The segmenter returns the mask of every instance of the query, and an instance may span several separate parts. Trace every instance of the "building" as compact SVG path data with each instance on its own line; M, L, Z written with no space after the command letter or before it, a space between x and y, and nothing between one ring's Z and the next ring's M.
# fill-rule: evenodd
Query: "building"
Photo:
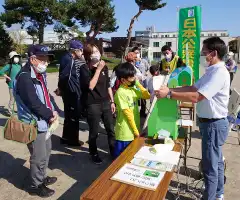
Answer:
M178 32L174 31L175 32L156 32L154 27L148 27L146 30L142 31L136 31L135 34L136 41L143 41L144 43L148 42L148 58L150 61L155 60L153 61L158 61L162 58L161 51L162 46L167 45L171 47L173 52L177 53L178 45ZM202 31L201 34L201 40L200 38L201 47L202 49L202 41L209 37L217 36L224 40L224 41L228 47L229 40L229 36L228 31L224 30L210 30L208 31Z
M29 35L25 29L19 29L15 30L9 29L8 32L10 36L16 43L29 45L33 44L33 40L32 36ZM70 40L68 33L63 36L63 40L59 40L59 34L55 32L51 29L45 29L44 32L44 44L55 44L62 43L62 45L66 41ZM77 33L73 32L70 33L73 34L74 37L77 37L78 35ZM38 41L34 42L37 43L38 43Z
M117 58L121 58L127 41L127 37L112 37L111 40L111 51L115 54ZM132 49L130 48L137 46L146 48L147 47L148 49L149 43L148 41L138 40L137 42L136 37L131 37L130 44L127 50L128 51Z
M111 40L111 47L112 45L111 51L117 56L115 57L121 58L123 50L125 46L127 41L127 37L112 37ZM130 45L131 46L132 46L131 43L134 41L136 41L135 37L132 37L131 40Z
M240 37L232 37L234 38L230 38L229 45L229 51L232 51L234 54L234 58L239 64L240 62Z

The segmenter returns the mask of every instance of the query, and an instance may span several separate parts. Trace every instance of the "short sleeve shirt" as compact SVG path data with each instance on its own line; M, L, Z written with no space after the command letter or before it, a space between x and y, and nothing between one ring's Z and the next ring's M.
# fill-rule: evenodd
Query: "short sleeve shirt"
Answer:
M134 119L138 129L140 129L140 116L138 106L138 101L141 97L142 96L140 91L134 87L132 88L125 88L124 86L120 86L115 95L114 98L117 108L117 118L115 128L115 134L116 140L123 141L130 141L134 140L134 134L132 128L131 128L127 119L123 112L123 110L128 109L132 110L134 115Z
M206 73L196 82L194 86L196 87L199 93L203 95L205 99L197 103L197 113L198 117L212 119L212 118L217 119L223 118L227 117L228 113L229 94L230 86L230 76L228 71L225 66L224 62L220 62L216 64L211 66L210 66L206 69Z

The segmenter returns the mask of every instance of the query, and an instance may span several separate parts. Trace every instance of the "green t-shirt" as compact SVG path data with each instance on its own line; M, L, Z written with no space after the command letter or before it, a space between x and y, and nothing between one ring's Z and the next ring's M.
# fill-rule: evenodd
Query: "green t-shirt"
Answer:
M10 72L10 64L8 64L4 66L0 71L0 76L3 76L4 74L8 75L11 79L11 80L8 84L9 88L12 89L13 89L13 83L15 79L16 76L21 69L21 65L19 64L12 64L11 74L9 74Z
M117 118L115 128L115 136L116 140L123 141L130 141L134 140L134 134L132 129L129 124L127 119L123 112L124 109L130 109L132 110L134 114L134 119L137 127L140 131L140 115L138 105L138 100L141 99L142 95L140 89L139 91L136 87L130 88L126 88L121 85L117 91L114 97L115 102L117 107Z

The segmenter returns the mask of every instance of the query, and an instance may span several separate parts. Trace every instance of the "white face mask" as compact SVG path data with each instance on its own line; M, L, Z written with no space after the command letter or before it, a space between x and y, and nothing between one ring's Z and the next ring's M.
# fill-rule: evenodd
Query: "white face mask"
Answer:
M98 54L97 52L95 53L90 56L91 60L95 59L99 61L100 61L101 57L101 55L98 51Z
M46 71L48 64L39 63L36 67L35 65L34 67L37 73L42 73L46 72Z
M165 58L168 63L171 59L172 57L172 54L167 54L166 53Z
M226 56L227 59L231 59L231 56L229 55Z
M138 53L136 54L137 58L140 58L140 53Z
M211 64L211 62L209 61L207 61L207 57L213 52L210 52L205 58L205 67L209 67Z
M14 57L13 62L15 63L19 63L19 59L20 60L18 57Z

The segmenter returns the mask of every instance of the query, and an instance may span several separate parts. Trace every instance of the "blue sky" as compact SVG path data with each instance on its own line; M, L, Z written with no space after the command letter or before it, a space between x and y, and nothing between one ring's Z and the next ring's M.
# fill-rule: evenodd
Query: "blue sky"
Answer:
M240 36L240 1L238 0L166 0L162 2L167 2L167 6L161 9L154 11L144 11L136 22L135 22L133 31L138 30L145 30L146 26L154 25L157 31L176 31L178 26L177 17L177 7L185 7L197 5L202 5L202 30L228 30L231 36ZM127 31L131 18L137 13L138 9L137 5L134 0L112 0L115 7L116 16L119 27L118 31L114 33L101 35L101 37L105 37L108 38L116 36L126 36ZM0 0L0 5L3 4L4 0ZM2 12L4 10L1 5L0 11ZM85 29L81 29L84 31Z

